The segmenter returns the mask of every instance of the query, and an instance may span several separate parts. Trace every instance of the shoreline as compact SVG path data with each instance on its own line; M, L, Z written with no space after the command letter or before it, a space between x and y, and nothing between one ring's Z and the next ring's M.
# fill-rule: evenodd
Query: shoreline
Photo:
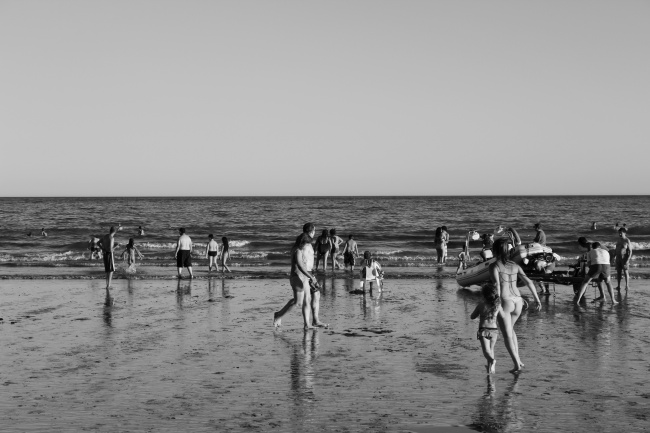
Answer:
M0 265L0 280L105 280L105 273L102 266L84 266L80 267L31 265L27 266L14 266ZM200 280L219 279L237 280L242 279L247 280L267 279L272 280L289 278L289 266L257 266L233 267L233 272L229 273L215 272L208 272L205 266L194 267L194 279ZM391 267L385 268L385 280L414 279L455 279L456 273L456 266L438 266L434 267ZM139 265L136 273L126 273L121 267L113 274L113 280L177 280L176 268L171 266L157 266ZM319 278L336 279L359 279L360 267L353 272L348 270L326 271L316 271L315 275ZM631 268L630 273L630 279L650 279L650 269ZM185 268L182 274L185 280L189 279ZM613 280L617 278L614 270L611 275ZM558 270L565 271L569 268L557 267Z

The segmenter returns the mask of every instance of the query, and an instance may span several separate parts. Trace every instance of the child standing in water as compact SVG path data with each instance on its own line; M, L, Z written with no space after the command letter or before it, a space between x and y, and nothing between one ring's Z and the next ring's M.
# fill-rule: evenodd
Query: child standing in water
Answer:
M128 243L125 248L124 252L122 253L121 257L123 260L126 254L127 262L127 270L135 271L135 254L137 253L140 259L143 259L144 257L134 245L134 239L130 238Z
M211 272L212 266L214 266L217 272L219 272L219 268L217 260L219 253L219 246L217 242L214 238L213 234L208 234L209 241L206 246L206 251L205 255L209 262L209 272Z
M458 267L456 272L458 273L460 270L464 270L467 268L467 264L469 261L469 255L467 251L467 245L465 244L462 249L458 256L459 262Z
M497 317L501 309L501 301L496 287L492 284L487 284L482 287L482 293L484 301L479 304L471 314L471 320L480 316L479 327L477 334L477 338L480 342L483 353L488 363L486 366L487 374L494 374L496 362L494 355L494 349L498 336Z
M378 292L382 292L382 286L381 281L383 278L383 272L378 262L373 259L369 251L364 251L364 258L362 262L360 289L365 292L365 283L369 282L371 292L373 288L373 281L376 284Z

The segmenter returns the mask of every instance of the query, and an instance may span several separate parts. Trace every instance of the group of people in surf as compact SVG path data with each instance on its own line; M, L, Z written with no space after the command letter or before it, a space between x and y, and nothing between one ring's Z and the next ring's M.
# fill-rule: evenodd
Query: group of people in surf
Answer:
M328 252L334 255L338 252L341 241L334 228L329 231L325 228L319 237L313 242L316 231L314 223L306 223L303 227L303 232L297 237L291 250L290 284L293 292L293 297L286 303L282 309L274 313L273 320L274 327L279 327L284 316L295 306L301 307L305 330L317 327L328 327L319 319L320 287L313 272L318 266L319 255L326 264ZM369 251L365 251L361 262L360 289L365 292L365 284L369 284L370 292L374 289L381 293L383 274L380 264L374 259ZM354 270L356 256L358 255L358 247L351 234L344 247L343 252L346 265L350 265L351 270ZM335 271L335 261L333 257L332 270Z

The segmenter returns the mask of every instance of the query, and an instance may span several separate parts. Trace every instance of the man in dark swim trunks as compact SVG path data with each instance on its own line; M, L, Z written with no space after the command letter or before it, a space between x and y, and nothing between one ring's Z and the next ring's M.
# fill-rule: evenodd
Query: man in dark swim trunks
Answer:
M343 250L344 262L345 267L350 266L352 271L354 271L356 257L359 255L358 250L357 242L353 239L353 235L349 235L349 239L346 243Z
M115 245L114 239L117 232L122 229L121 224L116 231L115 226L111 226L108 234L103 236L96 244L101 248L103 257L106 276L106 289L107 303L110 298L109 289L112 279L113 272L115 271L114 261L114 257L113 257Z

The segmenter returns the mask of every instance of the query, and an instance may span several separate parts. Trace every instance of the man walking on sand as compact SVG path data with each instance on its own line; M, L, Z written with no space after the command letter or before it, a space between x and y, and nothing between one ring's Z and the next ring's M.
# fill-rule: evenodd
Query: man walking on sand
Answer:
M627 236L627 229L623 227L618 230L619 238L616 245L615 262L617 274L617 287L616 289L620 291L620 286L622 274L624 274L625 282L625 290L628 291L629 271L629 265L632 255L632 249L631 242Z
M179 232L180 236L179 237L175 254L175 257L177 261L178 277L180 280L182 277L182 271L183 267L187 267L191 280L193 277L191 258L192 242L190 237L185 234L185 229L180 227Z
M101 239L98 240L97 245L102 251L103 258L106 276L106 290L107 300L110 298L109 289L112 279L113 272L115 271L114 260L114 252L115 244L114 240L116 232L122 229L121 224L116 231L115 226L111 226L108 234L104 235Z

